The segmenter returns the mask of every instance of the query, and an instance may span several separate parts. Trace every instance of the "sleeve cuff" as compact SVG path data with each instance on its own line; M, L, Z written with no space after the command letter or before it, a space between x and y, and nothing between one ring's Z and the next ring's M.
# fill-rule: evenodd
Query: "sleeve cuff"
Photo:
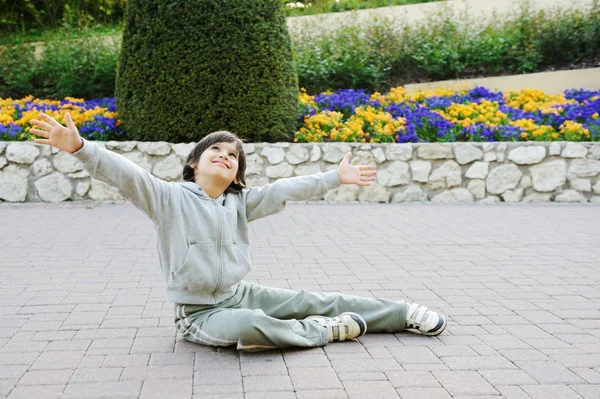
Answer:
M322 174L326 185L329 190L332 190L341 186L341 181L340 183L339 177L336 170L333 170Z
M72 155L76 158L83 163L87 163L90 159L92 159L94 152L94 145L86 140L82 138L81 139L84 145L79 150L71 154Z

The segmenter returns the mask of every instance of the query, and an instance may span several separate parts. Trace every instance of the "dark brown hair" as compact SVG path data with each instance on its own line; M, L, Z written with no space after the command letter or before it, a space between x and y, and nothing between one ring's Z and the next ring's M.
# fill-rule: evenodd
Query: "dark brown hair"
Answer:
M224 142L237 144L238 156L238 170L236 176L236 178L239 183L232 182L229 187L225 190L225 194L234 193L239 193L246 185L245 179L246 159L243 146L243 142L235 135L227 131L218 131L209 134L202 139L190 153L186 161L183 171L183 180L186 181L195 182L194 175L194 169L189 165L197 164L203 152L208 148L217 143Z

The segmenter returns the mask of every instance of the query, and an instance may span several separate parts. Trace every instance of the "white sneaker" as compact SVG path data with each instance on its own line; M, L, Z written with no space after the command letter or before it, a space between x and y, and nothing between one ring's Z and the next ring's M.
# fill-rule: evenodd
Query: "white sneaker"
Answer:
M327 329L328 335L328 342L338 341L342 341L350 339L354 339L365 334L367 330L367 325L363 317L356 313L350 312L346 312L334 317L329 317L317 315L307 317L306 320L312 320L320 324Z
M433 311L428 310L427 307L412 303L408 307L405 329L415 333L430 336L436 336L442 333L446 327L446 318L442 315Z

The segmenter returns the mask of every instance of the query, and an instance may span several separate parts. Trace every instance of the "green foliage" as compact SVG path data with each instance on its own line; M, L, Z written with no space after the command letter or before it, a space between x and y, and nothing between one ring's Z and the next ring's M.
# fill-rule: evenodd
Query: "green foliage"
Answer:
M0 0L0 32L9 33L19 33L24 34L28 32L33 33L49 29L55 29L61 27L88 27L95 24L105 24L118 23L122 18L127 0Z
M114 41L94 37L67 42L51 42L37 51L44 51L36 56L36 47L29 44L15 45L7 47L1 50L3 61L0 65L0 97L23 97L29 95L45 98L63 98L67 96L90 98L106 97L114 95L114 87L118 49L118 44Z
M196 141L208 133L218 130L228 130L253 141L275 141L291 139L295 128L298 88L286 23L280 0L183 0L167 2L161 1L131 0L128 5L116 86L117 108L124 127L132 140Z
M405 5L432 2L441 0L336 0L304 0L300 1L288 0L281 0L284 7L286 16L292 16L313 15L317 14L341 12L355 10L359 10L390 6Z
M526 3L507 17L481 21L466 12L456 17L448 8L432 14L417 24L411 24L401 19L376 21L369 23L350 21L334 31L323 35L299 34L293 38L300 84L313 94L327 89L358 88L385 90L395 86L418 82L508 74L537 72L549 68L558 69L586 61L597 61L600 53L600 0L594 0L590 13L574 9L554 9L547 11L535 11ZM307 25L303 30L310 33L314 28Z
M505 18L482 20L466 12L458 17L444 10L412 26L405 20L378 20L368 23L354 23L351 19L346 25L338 27L332 32L314 37L314 26L309 26L291 38L299 84L311 93L340 88L361 88L384 91L394 86L426 81L533 72L550 69L570 68L572 64L597 62L600 54L600 0L595 0L590 11L556 9L534 13L527 3ZM275 52L275 47L247 43L245 32L234 26L225 34L215 35L214 24L184 16L178 18L187 23L182 35L176 26L159 24L138 26L139 43L127 50L132 59L141 57L140 63L158 59L152 68L155 74L145 76L143 87L155 79L171 82L174 70L193 71L200 55L208 54L212 61L203 61L204 71L179 78L186 83L172 83L176 87L187 84L187 90L179 88L184 97L164 102L170 107L186 102L185 97L205 77L217 85L226 86L217 76L229 70L245 73L231 49L247 54L243 60L249 60L250 53ZM63 90L48 89L57 86L56 82L47 81L46 77L72 73L69 61L54 55L50 61L32 60L33 46L22 45L0 48L3 61L0 65L0 96L50 95L58 92L73 96L96 97L113 91L116 65L116 45L96 46L94 52L107 52L98 67L104 72L96 71L97 80L93 89L83 90L83 85L62 84ZM250 81L232 91L235 97L256 86L262 77L257 63ZM175 64L165 59L167 52L153 47L158 43L165 49L173 48L189 57L190 62L179 61ZM145 38L151 35L160 35L162 42L151 42L152 48L144 50L149 56L138 54ZM69 42L78 49L67 50L74 63L89 50L78 45L79 41ZM274 93L254 98L250 103L272 104ZM97 55L80 62L90 66L79 70L90 70ZM197 90L214 99L217 95L202 86ZM187 109L186 113L200 119L203 112ZM210 48L219 41L214 38L226 40L231 44ZM237 21L235 15L225 22L227 13L220 21L227 24ZM262 34L272 38L279 34L264 30ZM188 28L190 23L197 23L197 29ZM61 63L61 68L55 67L52 63ZM224 113L221 118L229 117L231 113ZM281 33L282 37L287 41L287 33ZM212 78L205 71L215 72ZM242 107L237 104L236 116ZM280 59L273 54L270 59ZM222 106L225 100L219 99Z

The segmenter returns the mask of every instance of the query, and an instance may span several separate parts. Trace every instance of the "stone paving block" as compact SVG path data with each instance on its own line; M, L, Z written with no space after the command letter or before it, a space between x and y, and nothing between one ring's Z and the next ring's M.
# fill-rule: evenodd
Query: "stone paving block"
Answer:
M44 331L42 332L37 332L31 340L36 341L40 340L42 341L46 340L50 341L67 340L72 340L77 331Z
M324 346L323 348L325 352L328 356L331 354L339 354L352 353L363 352L367 354L366 350L362 344L358 341L354 340L349 341L337 342Z
M292 391L293 392L289 392L278 391L274 392L263 392L249 393L245 395L245 399L296 399L296 393Z
M150 354L134 354L132 355L106 355L102 363L102 367L111 368L121 368L131 366L147 366L149 362Z
M432 347L435 346L440 346L445 345L440 341L439 337L430 337L417 335L413 333L401 333L394 334L394 335L402 345L407 346Z
M386 347L367 347L367 350L370 356L374 359L391 359L393 360L394 358Z
M133 339L136 335L136 328L122 328L112 329L102 328L104 329L99 329L83 330L77 331L73 339L80 340L90 339L92 340L110 338L129 338Z
M19 380L18 384L19 386L34 385L46 385L67 384L70 378L73 373L73 370L50 370L46 371L30 371L25 373Z
M542 339L528 339L527 344L531 347L539 350L546 349L561 349L563 350L572 349L573 347L567 343L557 338L553 337L554 338Z
M125 338L105 338L103 339L99 339L93 340L89 348L90 351L93 351L101 349L130 349L133 343L133 339Z
M461 356L459 357L442 357L441 360L445 364L452 370L465 370L508 369L513 369L517 367L505 358L501 356Z
M565 385L554 384L550 385L525 385L520 387L533 399L581 399L581 396L569 387Z
M67 385L60 399L80 399L82 398L91 399L111 397L126 397L137 398L140 394L142 383L141 381L127 381L125 382L107 382L85 383L75 383Z
M209 397L213 395L241 395L243 398L243 387L241 382L224 385L194 385L193 389L194 397L202 398Z
M0 353L0 365L4 366L7 365L17 365L28 366L34 363L37 358L39 357L40 353L36 352L26 352L22 353L15 352L11 353Z
M245 393L256 392L264 392L287 391L293 391L293 386L289 376L252 376L244 377L243 381Z
M331 360L331 363L336 372L341 373L364 372L374 372L397 371L403 370L398 362L394 360L368 359L358 361L338 360Z
M475 395L479 396L484 395L497 395L498 393L487 381L476 372L472 371L432 371L433 375L452 396L461 395Z
M349 398L351 399L355 398L359 399L390 399L401 398L389 381L347 381L343 383Z
M195 354L195 370L201 370L199 371L210 370L240 370L240 358L236 353L230 352L203 352Z
M171 337L151 337L147 338L135 338L132 345L131 349L131 353L173 353L174 343Z
M487 345L483 344L479 345L472 345L470 346L478 355L483 356L501 356L499 352Z
M124 368L120 379L121 381L144 380L167 379L191 379L193 375L193 367L190 365L174 365L172 366L147 366L143 367L129 366Z
M477 354L470 346L466 345L452 345L448 346L436 346L429 348L435 355L439 357L458 356L477 356Z
M504 349L499 351L500 354L505 357L512 362L522 360L527 361L545 361L550 360L549 356L537 350L533 349Z
M242 378L240 370L230 369L223 369L221 370L208 370L196 371L193 377L194 385L218 385L237 384L242 382Z
M536 381L528 375L528 374L521 370L479 370L479 373L489 382L494 386L505 385L517 385L536 384Z
M573 372L588 383L593 384L600 384L600 373L597 372L592 369L588 368L571 368L570 370Z
M176 335L176 331L174 327L171 326L167 327L149 327L139 328L135 338L146 337L173 337Z
M461 326L457 325L455 326L448 326L447 329L448 333L449 333L456 336L457 335L472 335L487 334L488 332L483 328L479 326Z
M343 389L343 387L337 374L333 368L293 368L288 371L295 390L312 390Z
M159 322L158 318L128 318L126 319L112 319L108 320L106 319L101 323L100 328L103 329L111 329L132 328L153 327L157 327Z
M600 354L587 354L583 353L577 354L566 354L559 353L555 354L551 354L550 357L556 362L568 368L579 367L587 367L589 368L600 367Z
M398 348L389 348L390 352L399 363L403 365L408 364L433 364L440 363L440 359L427 347L402 347Z
M288 368L303 367L331 367L330 361L324 353L320 354L284 354L285 363Z
M485 335L477 337L484 343L496 350L509 349L531 349L529 342L529 340L526 342L518 338L511 335Z
M54 341L49 343L45 350L46 352L51 351L84 351L88 349L91 343L91 340L76 340L72 341Z
M0 379L0 397L4 397L8 396L9 392L13 390L17 383L18 379Z
M462 345L460 346L469 345L476 345L484 343L479 337L473 336L458 336L446 335L442 334L437 337L442 344L450 346L453 345Z
M83 358L85 352L81 351L58 351L56 352L45 352L41 354L31 367L30 370L44 370L67 369L75 369Z
M530 398L520 387L516 386L505 386L499 385L501 386L494 386L496 390L497 390L501 393L504 398L509 399L528 399Z
M281 361L276 362L241 362L241 370L242 376L272 375L288 375L288 370L285 363Z
M192 395L193 386L191 378L190 380L168 380L144 381L141 390L139 398L143 399L184 398L190 398Z
M410 388L414 387L417 388L440 387L440 384L430 371L404 371L402 372L387 372L386 374L393 387L398 389L401 388Z
M443 388L400 388L396 390L402 399L450 399L452 398L448 392Z
M554 337L563 341L570 344L579 343L600 343L600 339L590 334L555 334Z
M523 340L532 338L541 339L552 338L552 335L535 325L502 325L502 328L512 335Z
M96 324L98 325L102 323L106 315L106 312L76 312L70 313L66 320L64 322L65 325L84 324Z
M569 387L580 395L584 398L587 399L600 398L600 385L594 385L588 384L586 385L570 385Z
M79 368L73 373L70 379L70 383L100 382L105 381L118 382L123 370L122 368Z
M179 354L173 353L151 353L150 356L149 365L153 366L156 365L194 365L194 354L188 353Z
M360 361L365 360L372 360L372 358L366 349L363 351L358 351L355 353L339 353L327 354L328 359L330 362L334 360Z
M39 341L35 342L27 341L28 342L9 341L1 347L0 352L1 354L8 353L38 352L41 352L47 347L48 343L47 341Z
M64 397L63 393L65 389L65 385L60 385L52 384L54 385L34 386L28 386L16 387L9 393L8 399L33 399L31 398L40 399L59 399Z
M535 362L519 361L515 364L541 384L576 384L581 383L584 381L562 365L552 362Z
M308 391L296 391L296 399L312 399L316 398L323 399L347 399L348 396L345 390L312 390Z
M358 339L361 344L368 348L373 347L385 347L402 346L402 343L392 334L367 334L362 336Z
M385 373L379 372L375 372L371 373L338 373L337 375L341 381L384 381L388 379Z

